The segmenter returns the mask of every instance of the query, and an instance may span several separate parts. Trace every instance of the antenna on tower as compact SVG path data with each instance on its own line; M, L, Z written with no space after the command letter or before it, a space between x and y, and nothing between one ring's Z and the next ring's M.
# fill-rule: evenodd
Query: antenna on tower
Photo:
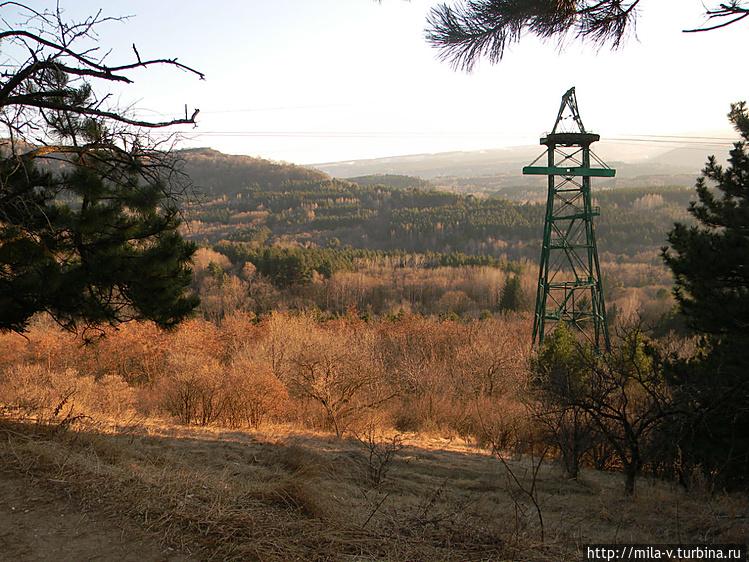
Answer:
M592 143L600 140L600 136L586 131L580 117L574 87L564 94L557 118L551 133L540 139L540 144L546 145L546 166L535 165L544 157L543 153L530 165L523 168L523 173L529 175L546 175L548 179L548 190L533 330L533 343L540 344L557 323L563 322L585 334L598 349L603 345L608 351L610 344L597 249L593 218L600 214L600 209L592 206L590 189L591 177L615 177L615 171L604 164L589 148ZM576 130L564 131L566 123L571 119ZM600 167L590 167L592 158ZM566 109L571 114L565 118Z
M562 121L565 120L564 113L564 109L569 109L571 113L571 117L579 129L579 133L586 133L584 126L580 117L575 92L575 87L572 87L564 94L555 124L552 130L552 133L556 133L559 126Z

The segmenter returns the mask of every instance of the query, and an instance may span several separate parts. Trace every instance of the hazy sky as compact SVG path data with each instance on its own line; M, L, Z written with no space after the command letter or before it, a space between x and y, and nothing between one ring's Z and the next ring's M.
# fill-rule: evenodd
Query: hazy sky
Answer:
M108 23L100 29L101 47L112 48L111 63L131 58L133 42L143 58L173 57L206 73L206 81L166 67L133 74L137 83L118 92L121 102L150 110L142 115L184 113L184 106L200 108L199 125L184 146L209 146L226 153L250 155L305 164L409 154L536 144L540 135L552 127L563 92L575 85L581 114L587 129L600 133L603 139L632 139L632 146L667 146L659 136L699 132L715 137L732 138L725 119L731 102L747 99L749 90L744 47L749 25L744 23L709 33L685 34L680 31L703 23L703 0L643 0L636 34L616 53L572 42L561 53L555 43L545 44L531 36L511 48L499 65L482 64L471 74L459 73L437 59L437 53L424 40L425 17L438 0L305 0L130 0L126 2L59 0L68 17L76 19L101 9L105 15L134 15L124 23ZM33 6L54 6L54 2L32 1Z

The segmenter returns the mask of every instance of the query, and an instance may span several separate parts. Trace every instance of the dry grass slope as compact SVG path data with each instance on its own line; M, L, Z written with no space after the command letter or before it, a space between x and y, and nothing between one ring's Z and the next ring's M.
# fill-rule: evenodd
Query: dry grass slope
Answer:
M543 512L544 541L536 511L506 471L511 470L526 487L532 472L533 458L507 458L504 464L483 450L452 441L404 437L383 478L373 482L371 460L366 442L276 428L252 432L215 428L184 428L152 422L120 426L80 420L65 428L4 420L0 425L0 460L10 474L21 474L34 485L63 492L68 498L115 521L122 527L137 526L145 536L153 536L182 559L287 561L296 560L448 560L455 561L508 560L529 561L578 559L581 545L592 542L725 543L746 541L749 502L746 497L689 493L663 482L643 482L636 498L624 498L617 475L587 471L579 482L564 481L558 468L545 462L538 471L536 498Z

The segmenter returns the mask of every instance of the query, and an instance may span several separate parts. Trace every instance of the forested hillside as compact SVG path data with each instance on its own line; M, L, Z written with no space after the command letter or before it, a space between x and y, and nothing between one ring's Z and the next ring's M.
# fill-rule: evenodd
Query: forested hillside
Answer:
M209 150L187 152L187 171L206 196L206 201L189 209L188 236L201 243L214 244L221 242L272 244L280 242L323 248L345 246L365 250L450 253L457 252L518 260L524 258L535 259L543 226L544 204L538 201L528 202L510 201L500 197L475 197L431 189L431 184L420 179L394 175L367 176L345 180L332 179L317 171L245 157L231 157ZM676 186L658 187L625 187L595 190L594 197L602 212L597 224L600 251L632 257L639 253L657 250L665 243L665 233L675 220L684 220L692 189Z
M99 42L110 22L131 18L97 11L68 21L60 2L3 2L0 35L5 58L0 87L0 257L0 554L0 560L277 561L565 561L630 554L630 558L745 559L749 500L749 148L749 107L732 103L729 121L741 137L726 158L727 138L675 136L665 111L643 129L623 111L631 152L616 148L617 177L593 181L598 253L593 261L587 221L591 199L561 185L555 225L546 224L545 178L518 175L542 150L538 146L357 161L355 154L397 153L401 146L465 145L519 135L510 113L526 113L505 83L473 96L458 82L404 57L411 45L395 41L409 15L365 2L347 16L336 3L335 25L324 3L299 3L292 19L280 2L234 2L231 23L217 10L203 10L199 44L176 17L158 31L163 44L179 47L171 56L140 44L154 31L146 27L126 29L131 55ZM514 32L529 23L548 38L570 31L616 47L636 18L638 0L579 2L497 2L439 4L430 13L426 40L468 71L479 56L498 63ZM349 160L317 169L201 148L176 152L176 141L200 114L190 103L169 109L167 84L214 103L193 138L207 135L237 150L291 155L346 154ZM680 125L707 123L716 101L675 86L664 98ZM205 79L187 56L194 47L195 65L237 55L242 76L209 63L211 93L167 74L120 91L149 67ZM572 88L566 94L549 145L589 144ZM405 114L383 113L377 84L397 84L436 106L400 104ZM732 0L704 13L720 19L692 31L716 30L749 15L749 0ZM145 22L161 21L153 3L137 3ZM587 166L587 155L574 150L560 166ZM640 90L660 110L652 75ZM531 86L519 93L533 113L547 103L528 96ZM623 106L610 91L597 96L604 108ZM682 49L671 47L648 59L660 64ZM154 99L142 108L127 101L128 92ZM725 152L703 164L702 145ZM354 61L382 60L388 64L345 64L340 49ZM644 147L659 151L658 158L632 157ZM239 33L245 38L226 50L222 40ZM714 67L720 52L700 49ZM581 133L567 128L566 107ZM326 78L300 88L308 74ZM712 73L726 78L732 61ZM662 154L677 142L690 148ZM688 74L700 66L684 58Z
M194 289L201 298L203 317L217 321L236 310L262 315L277 309L318 310L322 317L340 315L352 310L375 316L395 315L402 311L433 317L477 318L507 311L528 311L533 305L545 203L512 201L499 197L479 197L436 190L419 178L390 175L362 176L355 181L334 179L304 168L243 157L232 157L205 150L191 154L188 169L198 169L196 182L204 187L205 200L188 208L185 234L203 246L196 258ZM605 294L612 319L638 312L655 326L672 325L670 287L671 279L657 255L674 220L687 220L686 209L694 191L679 186L596 189L594 204L602 208L596 223Z
M228 155L209 148L185 149L179 153L185 164L185 171L201 192L208 196L232 195L238 193L248 184L256 184L276 188L289 181L314 181L328 178L327 174L313 169L286 163L279 163L243 155Z

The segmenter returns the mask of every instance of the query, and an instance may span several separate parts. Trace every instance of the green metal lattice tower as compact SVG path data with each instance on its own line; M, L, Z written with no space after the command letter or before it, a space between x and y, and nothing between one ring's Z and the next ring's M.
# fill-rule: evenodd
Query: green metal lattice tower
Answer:
M540 343L559 321L564 321L568 326L577 328L598 348L610 348L605 305L602 289L593 218L601 213L591 202L591 177L613 177L616 171L608 167L590 151L590 145L600 139L599 135L586 131L580 119L574 87L564 94L553 130L540 139L540 144L547 146L545 166L536 165L543 159L544 154L522 170L524 174L548 176L548 190L533 332L533 344ZM591 167L591 161L595 162L601 167Z

